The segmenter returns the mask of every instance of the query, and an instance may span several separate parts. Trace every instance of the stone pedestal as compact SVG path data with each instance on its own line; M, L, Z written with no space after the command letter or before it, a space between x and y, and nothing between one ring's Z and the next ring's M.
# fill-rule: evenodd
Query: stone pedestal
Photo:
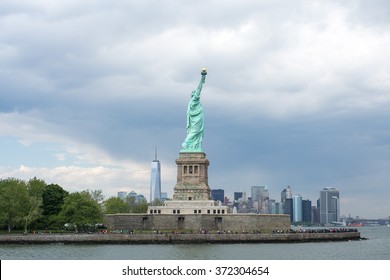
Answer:
M181 200L189 201L193 200L198 201L207 201L211 200L210 189L208 185L208 170L209 162L206 158L206 154L202 152L181 152L179 157L176 161L177 167L177 182L174 188L173 200Z
M179 158L176 160L177 166L177 182L174 188L173 200L166 200L162 206L148 206L148 213L154 215L159 214L164 215L169 214L178 215L178 219L183 222L185 218L185 215L224 215L228 213L228 207L226 206L218 205L211 197L211 191L208 185L208 170L209 162L206 158L206 154L202 152L180 152Z

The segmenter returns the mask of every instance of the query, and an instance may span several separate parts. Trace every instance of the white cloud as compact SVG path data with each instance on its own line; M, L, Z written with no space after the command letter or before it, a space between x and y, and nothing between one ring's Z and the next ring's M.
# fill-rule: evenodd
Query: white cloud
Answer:
M49 184L51 183L58 184L68 191L71 192L79 191L88 189L101 189L106 197L115 196L118 191L123 190L129 191L133 190L138 193L142 193L146 196L149 189L150 170L127 170L123 168L112 168L100 166L93 167L61 166L53 168L41 168L25 166L21 166L17 169L7 169L1 168L0 170L3 178L12 177L28 180L34 177L44 179Z

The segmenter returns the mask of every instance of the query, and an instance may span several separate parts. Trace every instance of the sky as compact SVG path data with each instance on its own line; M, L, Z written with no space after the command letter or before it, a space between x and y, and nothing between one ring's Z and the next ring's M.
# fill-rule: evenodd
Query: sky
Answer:
M205 116L205 133L203 147L209 161L209 185L211 189L224 189L227 196L232 197L234 191L245 191L250 197L250 186L266 185L272 199L280 200L280 192L288 186L315 205L321 189L332 186L340 191L341 214L369 218L381 218L390 216L390 42L390 2L385 0L360 1L216 0L207 1L61 0L1 0L0 5L0 179L13 177L25 180L35 177L56 184L71 192L100 188L107 199L120 191L134 191L149 197L151 164L157 146L162 173L162 191L171 196L176 182L176 160L186 135L186 110L191 93L199 84L201 67L207 67L208 74L200 97Z

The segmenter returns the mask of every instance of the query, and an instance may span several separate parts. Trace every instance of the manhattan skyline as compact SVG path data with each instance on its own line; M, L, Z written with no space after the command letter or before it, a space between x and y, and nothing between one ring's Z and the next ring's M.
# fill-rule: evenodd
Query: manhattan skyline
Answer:
M174 0L166 2L132 1L34 1L20 0L0 2L0 178L16 177L25 180L35 176L49 183L57 183L71 192L92 189L101 189L106 197L115 196L118 191L132 190L150 197L150 163L154 156L154 146L158 146L161 165L161 190L171 196L176 182L176 160L186 133L186 115L187 103L199 80L201 67L208 67L207 80L202 91L202 102L205 118L203 149L210 161L209 184L211 189L225 189L226 194L255 185L264 185L270 188L270 197L279 197L280 191L289 185L304 198L315 202L321 189L334 187L340 191L341 214L372 218L389 217L390 205L387 200L390 193L390 109L390 52L390 4L386 1L330 1L199 1L187 4Z

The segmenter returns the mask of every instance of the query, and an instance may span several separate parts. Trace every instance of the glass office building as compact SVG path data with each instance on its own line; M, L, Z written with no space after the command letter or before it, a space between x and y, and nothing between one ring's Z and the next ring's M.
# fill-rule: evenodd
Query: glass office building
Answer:
M302 222L302 196L300 195L295 195L293 198L293 222L296 223Z

